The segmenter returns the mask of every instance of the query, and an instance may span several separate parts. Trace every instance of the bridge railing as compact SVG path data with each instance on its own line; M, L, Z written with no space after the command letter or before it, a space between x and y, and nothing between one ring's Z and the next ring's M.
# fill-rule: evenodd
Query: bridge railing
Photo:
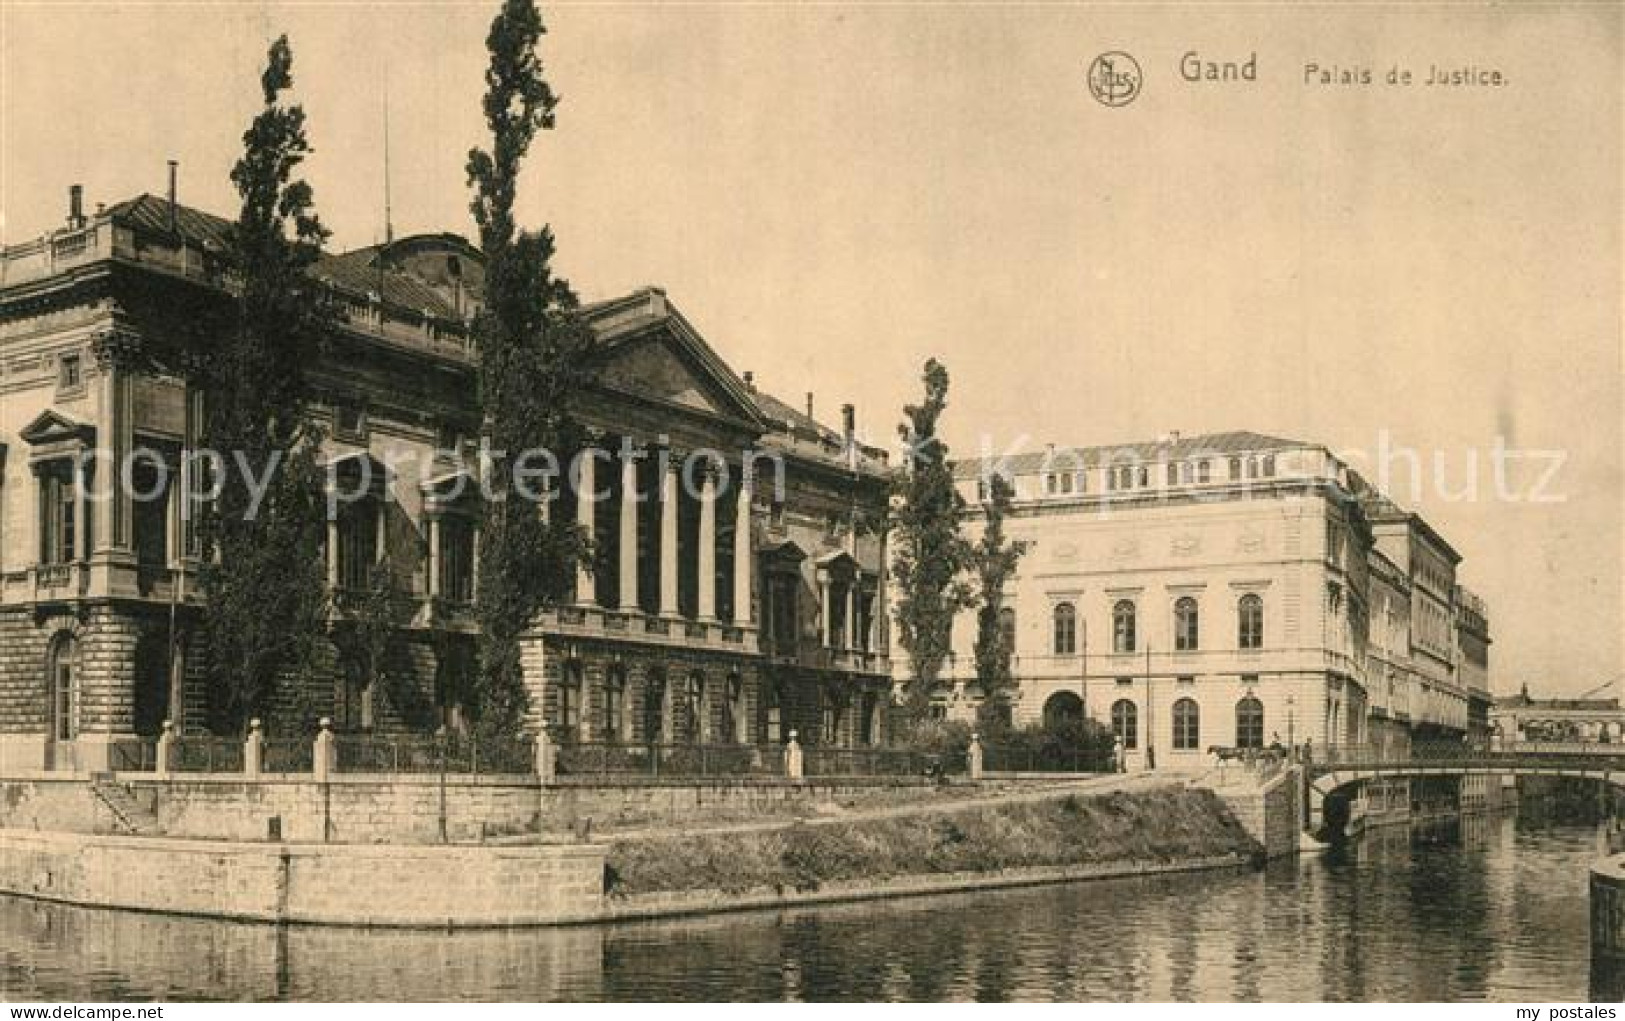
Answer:
M1609 760L1625 762L1625 745L1565 742L1512 742L1493 745L1487 742L1435 741L1396 745L1348 744L1304 747L1301 759L1314 768L1363 767L1439 764L1519 765L1543 762L1559 764L1579 760Z

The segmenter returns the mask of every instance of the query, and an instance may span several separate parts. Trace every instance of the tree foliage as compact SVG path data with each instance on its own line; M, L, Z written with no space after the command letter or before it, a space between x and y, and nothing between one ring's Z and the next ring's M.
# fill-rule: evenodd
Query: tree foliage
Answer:
M909 658L910 672L904 687L905 702L912 715L922 716L951 649L952 620L959 611L973 605L974 595L963 576L970 562L971 548L961 533L961 517L966 505L955 486L947 448L936 431L947 402L949 375L944 365L930 358L923 369L924 398L919 404L906 406L899 433L905 445L904 470L897 483L894 520L895 550L892 567L898 595L895 611L899 642Z
M1002 716L1012 682L1011 665L1013 652L1000 619L1004 604L1004 587L1017 568L1024 551L1020 543L1009 541L1003 529L1014 493L1011 483L1002 474L992 473L987 483L983 530L971 553L971 561L978 583L977 633L974 643L975 668L984 697L979 712L984 724Z
M291 49L285 35L272 44L262 79L263 106L243 136L243 153L230 174L242 203L232 235L235 315L209 357L197 359L191 371L203 394L202 444L227 459L210 480L219 492L204 508L199 525L202 559L200 582L209 608L205 618L206 662L216 728L237 729L253 716L274 717L276 707L298 701L280 698L286 682L307 676L314 669L327 618L323 549L326 507L317 452L320 436L307 414L308 388L304 370L319 349L331 311L319 284L307 273L327 234L315 213L312 189L295 174L309 152L303 109L282 99L293 83Z
M570 412L587 379L590 336L569 283L551 272L555 243L551 230L521 231L516 224L514 208L521 165L538 131L552 128L558 98L547 83L537 47L545 28L534 0L506 0L489 30L484 115L491 134L491 148L470 150L466 170L474 195L471 206L486 260L485 303L475 325L479 348L478 380L488 458L484 468L490 500L481 532L477 609L481 630L478 674L470 708L476 727L488 734L516 734L526 707L518 641L539 609L566 596L584 551L580 530L525 496L536 484L515 470L526 452L574 450L581 438Z

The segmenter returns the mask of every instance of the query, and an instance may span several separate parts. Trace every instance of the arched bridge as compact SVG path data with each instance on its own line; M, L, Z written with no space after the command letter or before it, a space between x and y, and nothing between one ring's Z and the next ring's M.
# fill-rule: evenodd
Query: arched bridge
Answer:
M1551 776L1590 779L1625 789L1625 744L1582 742L1513 742L1493 747L1476 747L1463 744L1419 745L1406 750L1361 746L1337 746L1307 751L1303 764L1308 790L1308 823L1313 827L1319 821L1324 800L1357 783L1387 778L1408 779L1436 776Z
M1330 794L1351 783L1388 777L1401 778L1432 776L1503 775L1547 775L1594 779L1625 786L1625 744L1605 744L1585 742L1542 743L1516 742L1497 748L1475 748L1464 745L1424 745L1402 752L1367 746L1338 746L1310 752L1304 767L1312 786L1322 794Z

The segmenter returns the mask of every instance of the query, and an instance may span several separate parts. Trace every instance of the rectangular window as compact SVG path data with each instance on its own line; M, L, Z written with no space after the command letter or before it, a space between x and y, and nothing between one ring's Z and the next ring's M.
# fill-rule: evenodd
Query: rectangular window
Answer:
M442 599L454 603L470 603L473 599L473 566L476 553L472 521L456 516L447 516L440 520L438 591Z
M361 592L370 588L372 570L377 561L378 539L378 517L376 508L369 499L347 505L341 512L338 533L338 576L340 587Z
M59 368L58 385L60 390L75 390L82 386L84 382L81 357L77 354L65 354L59 358Z
M41 491L41 531L40 562L44 564L68 564L78 559L78 540L83 522L78 521L78 505L71 467L65 463L51 465L42 471L39 480Z
M149 451L132 460L131 491L133 518L133 536L138 562L145 565L167 565L170 557L169 544L170 497L172 476L166 462L161 462L158 454Z

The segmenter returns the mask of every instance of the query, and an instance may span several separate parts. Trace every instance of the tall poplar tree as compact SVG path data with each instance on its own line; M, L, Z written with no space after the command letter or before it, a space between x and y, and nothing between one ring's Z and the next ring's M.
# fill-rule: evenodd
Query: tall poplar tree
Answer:
M557 513L546 514L526 492L536 484L515 470L521 457L540 450L561 457L580 442L570 411L586 380L590 333L578 313L578 300L567 281L554 275L550 265L556 244L550 228L524 232L516 226L514 207L521 165L538 131L552 128L558 99L546 80L537 47L546 27L533 0L505 0L487 35L489 58L483 110L492 137L490 148L470 150L466 170L474 195L471 207L486 260L485 305L475 325L479 348L478 382L488 456L485 482L489 500L481 533L476 609L481 627L479 668L470 709L480 733L513 736L522 724L527 702L520 662L520 638L540 608L567 596L583 551L580 530Z
M331 310L321 286L308 273L327 234L315 213L311 186L295 174L310 151L302 106L286 104L282 95L293 85L291 48L285 35L272 43L261 82L264 104L243 136L244 151L230 175L243 201L232 235L235 315L213 349L197 358L193 376L203 391L202 445L224 459L203 483L218 486L218 495L204 506L199 524L206 660L214 728L235 731L254 715L277 719L279 709L301 706L300 691L288 692L285 684L311 675L327 628L324 549L326 507L317 452L320 436L307 415L308 392L304 370L319 350Z
M895 547L892 569L899 596L895 610L899 642L909 658L910 672L904 687L905 704L913 717L923 717L951 647L952 624L957 612L973 604L974 596L963 575L970 561L970 547L961 534L961 517L966 505L955 487L947 446L937 434L939 420L946 406L950 379L946 368L934 358L926 362L923 372L924 397L920 404L907 406L898 432L905 445L904 470L897 483L894 523Z
M1004 587L1015 571L1024 552L1022 545L1008 539L1003 526L1014 494L1012 484L1002 474L992 473L987 482L982 535L972 548L971 559L978 583L977 633L974 644L975 667L983 698L979 714L983 728L1004 721L1002 706L1007 701L1012 681L1011 665L1013 650L1000 618L1004 607Z

